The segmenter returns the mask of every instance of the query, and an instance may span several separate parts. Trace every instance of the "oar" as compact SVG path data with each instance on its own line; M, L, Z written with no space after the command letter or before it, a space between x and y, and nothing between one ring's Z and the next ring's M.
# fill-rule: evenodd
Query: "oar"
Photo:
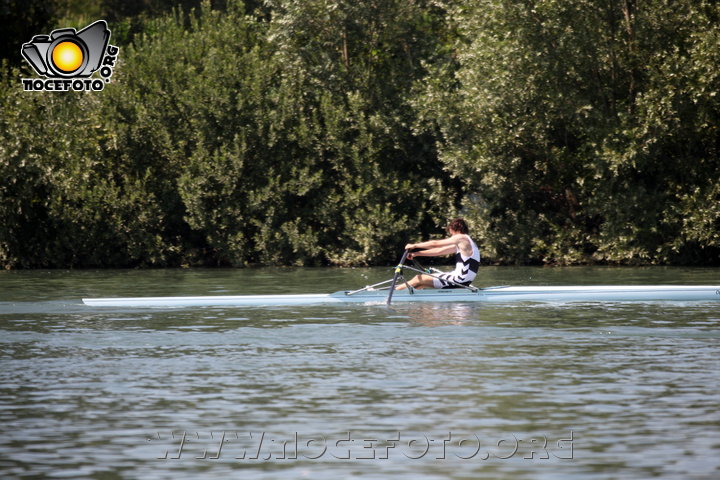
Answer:
M402 272L402 269L407 256L411 250L405 250L401 258L399 263L395 269L395 272L391 284L390 289L387 300L387 305L390 305L397 281Z

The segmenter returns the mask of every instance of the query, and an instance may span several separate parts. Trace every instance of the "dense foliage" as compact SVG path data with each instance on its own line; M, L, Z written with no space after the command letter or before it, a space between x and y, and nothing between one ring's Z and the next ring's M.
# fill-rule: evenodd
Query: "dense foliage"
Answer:
M449 14L461 36L456 44L457 68L439 72L447 80L429 83L428 95L433 106L427 113L443 127L441 158L450 171L466 180L463 204L472 217L491 256L506 261L579 262L583 261L689 263L717 262L720 249L720 97L720 10L716 1L579 1L548 0L464 2Z
M464 0L271 0L245 3L230 0L168 13L167 2L105 2L97 13L115 21L111 43L120 44L120 63L102 93L23 92L19 78L33 74L14 58L4 64L0 95L0 264L8 268L31 267L286 264L388 264L405 242L440 233L447 218L458 213L468 217L486 258L507 263L720 263L720 98L720 7L709 1L649 2ZM48 24L46 30L69 24Z

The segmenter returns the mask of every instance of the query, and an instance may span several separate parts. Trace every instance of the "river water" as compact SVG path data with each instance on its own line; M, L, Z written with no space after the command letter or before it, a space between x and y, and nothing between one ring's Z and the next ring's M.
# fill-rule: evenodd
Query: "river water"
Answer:
M369 269L253 269L0 272L0 478L185 479L210 478L274 479L278 478L509 479L708 479L720 476L720 303L619 303L563 305L531 304L422 304L250 308L122 309L85 307L82 297L246 294L255 293L320 293L359 287L388 277L389 268ZM505 268L483 267L478 285L637 284L720 284L719 269L643 268Z

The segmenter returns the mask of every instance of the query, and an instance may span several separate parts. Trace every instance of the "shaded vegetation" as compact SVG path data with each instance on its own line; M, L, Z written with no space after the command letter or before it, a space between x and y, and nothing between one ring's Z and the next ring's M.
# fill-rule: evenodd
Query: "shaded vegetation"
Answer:
M720 264L720 98L720 7L709 1L648 2L546 1L269 0L262 2L107 2L92 6L68 0L48 3L47 14L10 20L17 50L5 53L0 94L0 263L7 268L44 267L287 264L389 264L407 241L441 233L447 217L466 215L485 257L504 263L635 263ZM23 92L19 78L34 75L20 60L19 45L60 26L82 27L98 18L107 18L121 56L111 81L102 92Z

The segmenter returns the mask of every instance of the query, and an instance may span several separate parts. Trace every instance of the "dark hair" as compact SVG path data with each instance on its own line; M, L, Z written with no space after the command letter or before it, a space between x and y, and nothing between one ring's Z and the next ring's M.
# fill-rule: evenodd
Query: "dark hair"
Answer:
M449 222L447 227L448 231L451 230L464 234L468 234L469 231L468 226L464 219L460 218L455 218Z

